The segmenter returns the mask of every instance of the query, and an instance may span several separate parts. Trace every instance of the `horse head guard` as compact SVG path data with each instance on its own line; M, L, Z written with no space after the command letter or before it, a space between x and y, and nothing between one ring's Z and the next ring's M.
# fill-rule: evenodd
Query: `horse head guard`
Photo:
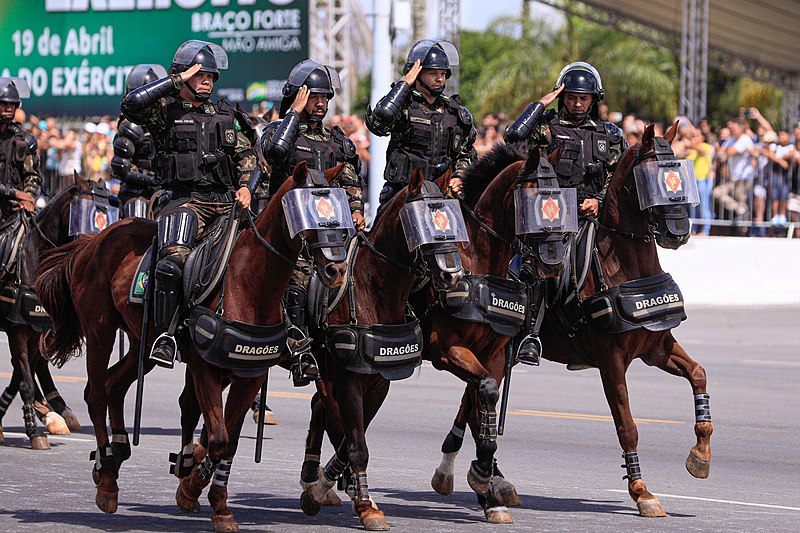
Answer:
M308 168L308 175L303 186L291 190L285 193L281 199L290 238L301 235L303 248L311 258L318 250L328 262L321 272L323 282L327 284L340 276L339 268L336 264L346 261L346 250L348 241L355 231L346 194L343 188L331 186L322 171Z
M633 169L639 209L647 213L649 234L655 237L656 243L663 248L676 249L687 242L690 236L689 205L699 205L699 198L693 164L690 160L677 160L668 141L662 137L653 137L653 150L643 153L641 144L636 153L635 165Z
M457 243L469 243L466 226L457 200L447 200L435 183L424 180L417 195L409 195L400 211L400 217L409 252L416 253L415 265L420 273L432 280L434 290L450 290L463 277L464 271Z
M542 148L539 157L539 161L535 174L519 176L514 193L515 215L515 231L519 240L523 245L523 261L537 278L557 277L562 271L566 254L565 237L576 233L578 229L577 194L575 188L562 188L558 185L557 176Z

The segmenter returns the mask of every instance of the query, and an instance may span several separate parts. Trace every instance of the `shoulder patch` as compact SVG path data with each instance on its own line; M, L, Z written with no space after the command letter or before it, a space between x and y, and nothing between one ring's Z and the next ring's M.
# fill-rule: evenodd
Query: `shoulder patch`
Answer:
M353 141L349 137L344 137L342 141L342 145L343 151L345 155L348 159L354 157L356 154L356 147Z
M469 110L465 107L461 106L458 110L459 121L463 124L461 125L470 126L473 124L473 117Z

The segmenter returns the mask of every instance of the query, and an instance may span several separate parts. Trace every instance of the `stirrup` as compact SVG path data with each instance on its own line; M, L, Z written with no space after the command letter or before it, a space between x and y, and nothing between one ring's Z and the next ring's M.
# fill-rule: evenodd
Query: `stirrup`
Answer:
M159 366L170 369L174 367L175 356L178 350L177 343L174 337L167 333L163 333L155 340L149 359Z
M520 363L532 366L539 366L542 352L542 344L538 336L536 336L529 334L523 338L518 347L516 355L516 361Z
M291 372L294 386L299 387L306 386L319 378L319 370L317 362L312 353L308 350L297 354L298 358L291 366L290 370Z

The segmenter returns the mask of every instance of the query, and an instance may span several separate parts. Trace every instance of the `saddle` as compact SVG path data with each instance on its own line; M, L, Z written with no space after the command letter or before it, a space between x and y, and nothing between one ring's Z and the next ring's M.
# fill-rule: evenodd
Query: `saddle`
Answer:
M208 298L218 287L225 275L232 251L239 232L240 221L234 215L223 219L219 219L208 229L199 242L186 258L183 270L184 305L190 308ZM142 304L149 275L148 269L152 261L153 247L151 246L139 262L130 287L128 299L129 304Z
M0 277L4 277L8 274L15 274L16 260L27 230L27 226L25 218L21 211L16 211L0 224Z

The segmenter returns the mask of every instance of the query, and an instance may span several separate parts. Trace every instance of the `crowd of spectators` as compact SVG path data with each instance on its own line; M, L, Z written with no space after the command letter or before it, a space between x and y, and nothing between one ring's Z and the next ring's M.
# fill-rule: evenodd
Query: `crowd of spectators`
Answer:
M774 128L756 108L748 108L716 128L705 118L694 124L685 117L677 117L679 128L673 147L676 157L693 160L701 202L690 213L694 221L693 232L699 236L709 235L711 231L760 236L786 234L785 227L794 222L800 238L800 122L791 131ZM120 185L110 177L109 163L113 155L112 141L116 132L117 117L106 116L89 122L59 121L51 117L27 116L20 108L17 118L39 141L44 194L49 197L73 181L74 170L91 180L106 180L113 193ZM361 115L331 115L329 124L339 126L355 144L362 161L362 176L368 178L370 134ZM478 156L483 156L502 140L509 117L503 112L490 112L476 120L478 135L474 146ZM599 108L600 118L618 124L630 145L638 142L647 122L636 115L610 111L604 102ZM252 108L251 115L259 132L268 123L279 118L272 103L264 102ZM656 134L664 134L664 125L656 124Z

